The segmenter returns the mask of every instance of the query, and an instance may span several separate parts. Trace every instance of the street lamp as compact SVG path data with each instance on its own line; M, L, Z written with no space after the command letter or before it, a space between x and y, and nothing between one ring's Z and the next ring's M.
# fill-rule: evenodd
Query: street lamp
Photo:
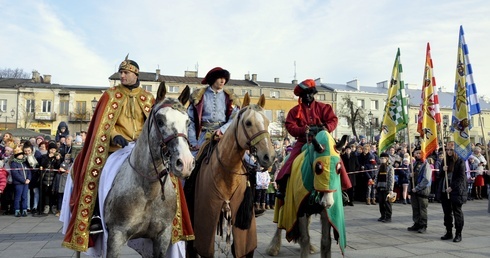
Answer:
M281 136L284 138L288 137L287 136L287 131L285 129L285 115L284 110L281 110L279 113L279 117L278 119L281 124Z
M370 133L369 131L370 135L370 141L373 142L373 133L372 126L373 122L372 124L373 115L371 111L369 111L368 117L369 123Z
M448 124L449 120L448 116L444 115L446 116L443 116L443 144L448 141L448 133L449 135Z
M11 113L11 118L13 119L15 115L15 111L13 107L10 113ZM5 130L8 130L7 125L7 121L8 117L6 114L5 119ZM0 118L3 114L4 113L0 113Z
M95 98L91 101L92 111L95 112L95 108L96 108L98 102L96 98L94 97Z

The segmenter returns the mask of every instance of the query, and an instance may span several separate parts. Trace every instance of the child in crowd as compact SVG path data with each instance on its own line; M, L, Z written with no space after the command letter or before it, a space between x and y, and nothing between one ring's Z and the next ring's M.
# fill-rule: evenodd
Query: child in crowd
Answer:
M472 191L477 174L477 170L479 161L477 158L472 155L470 155L467 161L468 181L468 195L467 200L469 201L473 200L472 193Z
M270 177L269 173L267 169L263 169L261 168L260 170L256 172L256 180L255 201L255 205L257 209L260 209L265 210L266 192L269 186L270 182Z
M31 177L31 171L26 168L24 155L23 150L19 147L14 148L14 156L10 164L10 166L12 177L12 183L15 187L14 202L15 217L27 216L27 196L29 188L29 184Z
M64 192L65 187L67 178L70 170L71 170L72 162L71 154L67 153L65 156L64 160L61 164L59 169L59 173L56 174L54 184L54 188L57 195L58 200L57 205L57 212L55 216L59 217L61 211Z
M403 157L402 163L399 170L397 170L398 172L398 182L400 186L401 184L402 190L402 197L401 199L403 204L411 204L410 194L409 196L408 194L408 190L410 174L411 174L410 165L410 160L408 157L404 158Z

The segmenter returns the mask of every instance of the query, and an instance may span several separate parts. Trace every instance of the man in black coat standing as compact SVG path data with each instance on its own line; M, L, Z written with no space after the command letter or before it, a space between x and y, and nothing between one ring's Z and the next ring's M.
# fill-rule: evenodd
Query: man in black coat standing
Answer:
M446 150L446 164L438 176L439 179L438 190L444 214L444 224L446 228L446 234L441 237L441 240L448 240L453 238L452 230L453 224L453 216L454 218L454 226L456 230L453 242L460 242L462 239L462 231L464 224L464 217L462 209L462 205L467 202L467 181L464 160L457 156L457 155L454 151L454 142L448 142ZM446 184L446 174L447 172L448 186Z
M349 198L347 205L352 206L354 206L353 202L355 190L356 182L356 174L351 173L351 172L358 171L360 167L357 157L352 151L351 146L346 146L344 152L341 156L344 166L347 172L352 185L352 187L346 190L346 192Z

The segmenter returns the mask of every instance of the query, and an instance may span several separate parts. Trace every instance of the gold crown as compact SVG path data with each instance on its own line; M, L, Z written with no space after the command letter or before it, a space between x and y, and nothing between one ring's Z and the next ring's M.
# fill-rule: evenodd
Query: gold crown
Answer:
M139 70L138 67L131 63L131 60L128 59L128 54L123 62L122 61L119 67L119 71L123 70L127 70L132 72L136 74L139 74Z

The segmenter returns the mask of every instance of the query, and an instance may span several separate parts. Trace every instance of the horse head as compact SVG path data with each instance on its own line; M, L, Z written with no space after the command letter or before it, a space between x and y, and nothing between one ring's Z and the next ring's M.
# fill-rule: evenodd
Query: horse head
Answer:
M186 111L185 105L189 98L190 90L188 85L177 99L171 98L165 98L166 92L165 82L161 82L157 95L156 102L152 109L149 119L151 119L148 124L150 129L148 142L149 144L153 141L157 141L160 154L163 164L167 171L181 178L185 178L189 177L194 167L194 158L190 150L187 135L187 127L189 123L189 118ZM153 125L154 130L151 129Z
M242 107L237 116L237 133L237 143L241 148L250 150L251 155L255 156L261 167L268 168L273 164L276 154L268 131L269 121L264 112L265 98L263 93L256 104L250 104L250 99L248 93L246 93L244 99Z
M345 169L341 160L340 154L340 150L345 144L347 140L347 136L343 136L339 142L335 142L334 138L326 131L324 130L318 133L315 137L318 143L322 145L324 148L323 152L311 151L312 155L314 176L313 182L313 186L316 191L324 193L319 203L319 204L328 209L334 204L334 198L333 193L340 191L336 194L341 194L340 178L339 174Z

